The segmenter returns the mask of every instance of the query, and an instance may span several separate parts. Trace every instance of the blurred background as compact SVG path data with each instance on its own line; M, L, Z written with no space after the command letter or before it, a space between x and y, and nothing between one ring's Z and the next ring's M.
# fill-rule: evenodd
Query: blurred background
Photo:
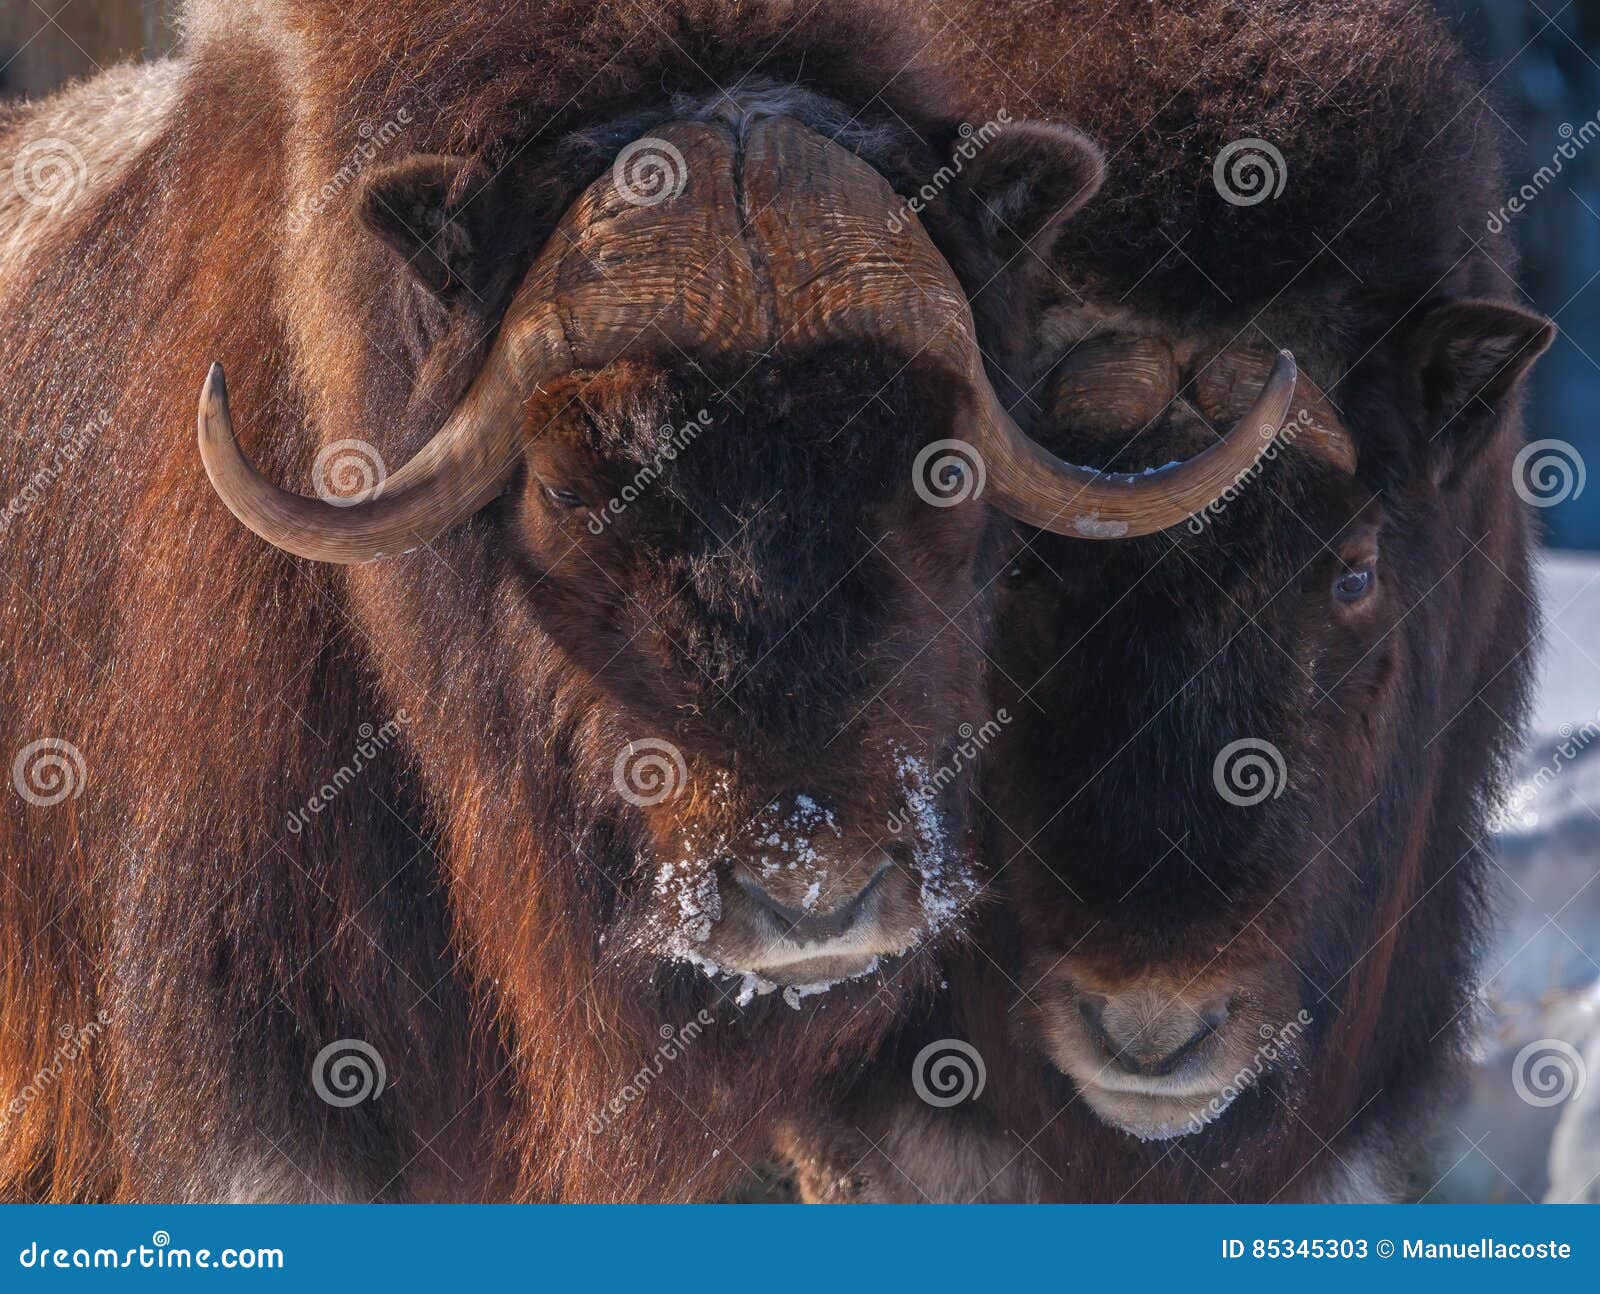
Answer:
M1493 75L1489 96L1513 133L1512 188L1531 182L1542 189L1512 225L1524 254L1524 287L1533 305L1558 319L1564 338L1535 370L1531 428L1574 444L1588 464L1600 464L1600 423L1591 412L1600 404L1600 200L1600 147L1583 148L1552 183L1540 186L1535 177L1568 141L1564 126L1580 132L1585 122L1600 124L1600 2L1586 0L1440 0L1439 9L1456 23L1461 38ZM1599 487L1545 512L1553 547L1600 549L1600 491Z
M1600 485L1599 480L1539 512L1548 532L1541 573L1547 621L1535 718L1512 796L1495 839L1500 916L1485 957L1482 995L1488 1032L1470 1090L1460 1101L1441 1093L1437 1162L1414 1183L1413 1198L1428 1201L1600 1200L1600 705ZM1488 71L1488 100L1503 118L1513 144L1507 196L1527 184L1534 194L1509 222L1524 252L1526 303L1557 320L1562 335L1534 374L1529 435L1564 440L1600 472L1600 315L1600 0L1418 0L1436 5ZM39 94L121 58L161 56L172 48L177 0L0 0L0 97Z
M130 57L161 55L170 49L174 41L172 20L179 7L177 0L0 0L0 96L40 95L69 79L93 73L99 68Z

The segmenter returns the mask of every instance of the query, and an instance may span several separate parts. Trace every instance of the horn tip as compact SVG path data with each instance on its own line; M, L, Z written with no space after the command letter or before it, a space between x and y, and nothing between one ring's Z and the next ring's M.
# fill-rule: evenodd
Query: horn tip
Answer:
M232 439L228 395L224 372L220 363L213 363L208 372L200 394L199 407L198 432L203 455L209 443L215 442L221 437Z

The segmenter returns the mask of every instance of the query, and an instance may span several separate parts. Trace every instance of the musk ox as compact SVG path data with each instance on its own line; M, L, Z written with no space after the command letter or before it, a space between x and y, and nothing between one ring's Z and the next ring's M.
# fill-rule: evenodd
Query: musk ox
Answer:
M794 1130L786 1141L808 1198L1016 1198L1103 1201L1366 1199L1402 1196L1474 1036L1475 960L1491 869L1485 822L1523 714L1535 614L1528 561L1529 523L1517 491L1520 379L1554 336L1552 323L1515 305L1515 253L1481 224L1504 183L1482 82L1423 5L1314 3L1084 4L1061 1L1026 7L967 4L948 34L984 116L1004 106L1083 127L1112 158L1105 187L1056 244L1061 293L1046 308L1042 347L1020 379L1040 407L1040 437L1075 460L1132 472L1193 451L1239 410L1236 393L1279 347L1292 348L1304 374L1278 452L1186 527L1099 549L1025 534L997 613L995 700L1016 716L982 774L988 857L1011 899L946 967L953 996L900 1036L826 1130ZM952 1038L987 1062L982 1096L946 1110L912 1094L931 1064L970 1096L977 1077Z
M9 1090L51 1075L8 1119L0 1191L37 1199L672 1199L717 1197L783 1112L807 1107L938 980L929 949L956 934L972 889L968 778L928 783L951 733L980 713L1004 518L1094 538L1133 538L1188 516L1256 461L1293 393L1293 362L1279 360L1250 418L1192 460L1152 475L1104 477L1053 458L1013 422L1004 374L1037 344L1039 262L1101 173L1097 152L1072 130L1013 122L959 167L960 117L897 23L872 4L633 3L192 3L179 60L95 81L5 119L10 153L52 139L66 184L19 166L5 201L5 482L4 747L16 760L0 833L0 1075ZM979 452L989 506L935 507L953 481L943 442ZM100 1032L67 1064L57 1041L92 1020ZM891 840L880 825L898 811L917 828Z

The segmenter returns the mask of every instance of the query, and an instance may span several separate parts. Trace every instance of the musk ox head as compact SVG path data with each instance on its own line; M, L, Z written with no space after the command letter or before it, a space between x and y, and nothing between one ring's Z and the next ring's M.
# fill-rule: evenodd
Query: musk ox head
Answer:
M1390 961L1401 916L1426 933L1401 968L1424 1011L1407 1026L1447 1047L1454 991L1420 992L1425 974L1467 983L1471 898L1435 885L1478 845L1482 791L1514 719L1529 628L1521 517L1512 487L1509 403L1519 380L1553 335L1547 321L1495 301L1435 300L1411 310L1397 327L1375 309L1345 316L1327 335L1351 337L1354 361L1306 336L1303 347L1330 390L1301 377L1289 421L1269 457L1213 506L1164 536L1070 553L1047 536L1008 569L997 657L1004 677L1022 680L1044 715L1017 704L1024 753L996 779L995 811L1029 847L1015 866L1044 1048L1104 1120L1146 1139L1191 1134L1219 1119L1236 1099L1266 1101L1321 1048L1361 1035L1362 977ZM1271 348L1225 329L1213 338L1149 323L1135 330L1099 329L1067 353L1053 376L1051 442L1059 451L1133 470L1180 456L1238 413L1243 388L1267 367Z
M1282 359L1239 429L1193 460L1144 477L1104 477L1058 460L1022 433L990 384L966 287L885 177L858 156L792 117L756 114L665 123L625 148L567 207L512 291L481 369L434 437L365 499L311 499L278 488L254 469L235 441L220 369L202 393L199 447L215 490L243 524L283 550L318 561L360 565L433 547L448 573L418 574L419 557L361 567L355 577L372 637L400 644L457 735L422 752L428 794L453 850L484 855L493 836L503 880L546 895L575 874L564 919L587 909L608 955L690 963L753 992L805 990L864 973L954 928L976 881L967 859L968 777L938 777L962 723L982 722L993 514L940 497L958 486L1035 527L1099 539L1148 534L1193 513L1258 458L1284 414L1294 370ZM369 185L368 222L406 258L433 299L485 292L505 263L494 232L519 227L513 187L485 181L478 192L510 209L471 211L448 161L420 162ZM1064 129L1020 128L963 176L957 199L1042 237L1095 188L1100 166L1092 148ZM977 241L993 234L997 217L949 223ZM456 580L447 615L427 587Z

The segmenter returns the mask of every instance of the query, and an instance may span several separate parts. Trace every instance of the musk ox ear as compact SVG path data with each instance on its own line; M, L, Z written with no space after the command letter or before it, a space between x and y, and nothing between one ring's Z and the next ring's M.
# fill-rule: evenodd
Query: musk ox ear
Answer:
M1062 125L1025 121L982 128L955 144L952 165L959 165L962 187L973 197L986 232L998 245L1014 247L1027 243L1044 256L1064 223L1098 191L1105 176L1104 156L1097 145L1077 131Z
M399 257L420 285L447 303L469 293L482 299L493 268L493 230L501 205L501 187L487 167L474 159L445 155L420 155L367 174L358 199L362 220Z
M1443 484L1468 464L1487 441L1510 394L1556 337L1554 322L1514 306L1490 300L1453 299L1427 307L1409 330L1407 344L1424 420L1432 437L1434 477Z

